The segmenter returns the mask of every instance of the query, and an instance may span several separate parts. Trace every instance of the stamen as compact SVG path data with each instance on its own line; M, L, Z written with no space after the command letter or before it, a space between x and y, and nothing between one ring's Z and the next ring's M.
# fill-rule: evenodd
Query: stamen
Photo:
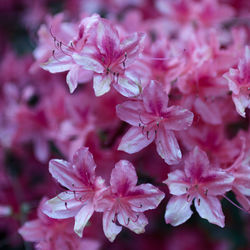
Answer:
M135 220L131 219L135 224L137 222L139 218L139 213L138 215L137 213L136 218Z
M227 197L228 196L222 195L223 197L224 198L236 207L242 211L248 213L250 213L250 211L249 210L245 210L245 209L239 206Z

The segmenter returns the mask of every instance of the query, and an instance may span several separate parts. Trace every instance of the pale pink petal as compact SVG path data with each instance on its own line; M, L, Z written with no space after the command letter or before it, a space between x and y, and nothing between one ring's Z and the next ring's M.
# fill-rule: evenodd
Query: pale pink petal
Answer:
M168 96L165 92L163 88L162 84L155 81L151 81L143 90L142 94L143 96L143 100L144 106L147 112L155 114L159 116L162 114L164 114L167 112L168 102Z
M120 75L118 78L118 79L113 85L114 88L121 94L126 97L135 97L139 95L141 89L140 82L130 78L128 76L124 75Z
M75 53L73 54L73 58L76 63L84 68L84 69L93 71L97 73L103 73L104 71L104 67L95 56L96 50L95 46L91 45L85 45L83 51L80 53Z
M205 102L200 98L196 98L194 105L196 111L202 118L205 122L213 125L217 125L222 123L222 119L220 111L216 103L211 103Z
M8 216L11 215L12 211L12 210L11 206L5 205L0 205L0 217Z
M146 217L143 213L138 213L130 214L125 211L127 210L123 210L118 214L117 218L119 222L121 225L126 227L137 234L140 234L145 232L145 227L148 223L148 221Z
M72 167L72 165L66 161L62 160L60 160L54 159L56 160L51 160L49 163L49 171L53 177L54 178L63 186L71 190L76 188L77 189L83 187L83 184L80 179L77 178L74 173Z
M142 184L140 185L135 187L132 192L128 195L127 199L133 211L139 212L143 212L150 209L154 209L158 206L165 196L165 194L157 188L150 184Z
M203 176L206 176L210 166L209 160L206 153L196 146L193 150L189 155L185 162L185 166L184 169L187 177L190 177L194 179L198 179Z
M47 62L40 66L43 68L43 69L48 71L51 73L55 73L67 71L72 67L72 61L71 57L68 56L61 53L62 54L55 53L54 57L50 58L48 62Z
M176 138L174 134L174 132L167 130L164 128L160 127L157 132L156 142L156 146L158 154L162 157L167 164L171 165L179 163L179 162L181 159L182 155Z
M145 33L137 32L135 33L134 33L125 38L121 43L120 48L123 51L125 51L121 54L127 54L126 58L125 63L126 66L130 65L135 59L142 51L144 48L143 44L146 37Z
M138 180L136 172L134 166L129 161L123 160L121 160L115 164L115 168L112 170L111 174L110 183L112 192L117 194L126 195L129 191L132 188L136 186Z
M186 177L183 171L179 170L176 170L168 174L168 179L163 182L168 185L169 190L171 194L176 195L182 195L186 193L187 193L187 188L189 188L189 184L190 185L186 179Z
M111 59L114 55L114 51L118 51L119 50L120 40L117 30L113 27L109 21L107 20L102 19L102 20L98 22L97 29L97 46L101 53L105 55Z
M182 195L180 196L173 196L169 201L166 208L165 216L165 220L167 224L171 224L173 226L177 226L187 221L191 216L193 212L192 212L190 208L192 202L191 198L188 202L186 195Z
M83 206L80 210L75 217L75 222L74 229L75 233L79 235L79 237L82 237L83 230L88 222L90 218L94 212L94 206L92 202L89 201L85 203L87 204L83 204Z
M110 240L108 241L113 242L118 234L121 232L122 228L122 227L115 224L115 219L116 221L115 214L115 210L111 209L113 210L108 210L103 213L103 229L105 236Z
M183 107L177 106L171 106L168 110L166 115L166 119L164 121L164 127L169 130L175 130L179 131L180 130L184 130L188 128L192 124L194 115L193 114L193 113L186 109L181 108Z
M44 163L45 162L48 160L49 156L49 145L46 139L42 136L36 136L38 137L34 138L34 151L35 155L39 161Z
M95 93L96 96L100 96L106 93L110 90L110 86L112 81L112 77L111 74L102 74L104 75L95 74L93 80L93 85Z
M206 219L211 223L215 224L221 227L224 227L224 222L225 218L223 213L222 210L220 202L218 198L211 196L207 196L205 200L202 196L200 196L195 199L195 207L197 211L202 218Z
M83 148L78 149L75 154L74 154L72 163L73 165L74 172L76 175L81 181L85 186L89 186L90 184L94 182L95 178L95 171L96 165L94 161L93 156L86 147L81 147Z
M143 126L143 124L146 124L154 120L154 118L155 117L151 116L145 112L143 104L141 101L127 101L123 103L116 106L116 111L117 115L121 120L125 121L131 125L134 126Z
M73 93L76 88L78 84L78 79L79 67L80 66L76 65L72 67L68 73L66 77L66 81L69 87L70 93Z
M72 192L66 191L61 193L54 198L47 201L43 206L43 212L47 215L52 218L59 219L63 219L72 217L76 215L83 205L83 203L79 200L77 200L75 194Z
M233 176L228 174L224 171L220 170L210 170L209 172L209 176L205 177L203 182L207 189L207 195L214 195L212 196L220 195L224 195L224 194L232 189L234 178Z
M24 224L18 231L19 235L20 233L21 235L25 241L37 242L43 239L44 235L44 229L40 220L38 219L30 221L29 221Z
M242 94L238 94L240 95L233 95L233 97L232 98L235 105L237 111L241 116L245 118L246 116L245 110L247 107L250 108L250 97L249 99L248 95Z
M119 145L118 150L124 151L131 154L139 151L149 145L155 138L155 134L152 130L148 133L148 137L147 135L147 131L143 131L143 128L131 127L123 137Z

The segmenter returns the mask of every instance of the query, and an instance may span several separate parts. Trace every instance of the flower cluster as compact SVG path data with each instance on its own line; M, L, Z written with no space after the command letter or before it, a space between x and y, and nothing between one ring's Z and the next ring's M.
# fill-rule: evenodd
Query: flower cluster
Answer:
M10 42L5 29L0 28L2 55L0 63L0 111L0 217L0 240L3 233L11 246L20 245L20 234L25 241L34 242L35 249L47 250L94 249L153 249L156 243L163 249L186 249L182 242L176 240L180 235L187 239L202 239L189 242L192 249L209 245L211 249L229 249L232 245L229 240L207 243L203 234L199 229L202 225L190 218L193 213L222 228L233 219L231 207L237 207L238 217L246 220L243 236L248 234L250 226L250 123L250 6L248 1L194 0L158 0L154 1L126 0L63 1L63 7L55 0L55 5L63 11L54 15L48 13L51 7L49 0L30 2L20 0L20 6L11 1L0 6L10 16L21 8L26 10L17 17L29 43L35 41L35 47L21 51L22 42L15 38L16 46ZM130 231L139 234L146 233L130 242L125 242ZM178 226L185 223L182 227L168 236L167 225ZM31 38L36 32L37 38Z

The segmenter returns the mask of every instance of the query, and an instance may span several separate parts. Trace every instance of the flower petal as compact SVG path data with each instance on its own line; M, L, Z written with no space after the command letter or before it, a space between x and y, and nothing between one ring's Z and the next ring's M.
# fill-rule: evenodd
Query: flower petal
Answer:
M224 222L225 218L223 213L222 211L221 204L218 198L210 196L207 196L205 200L202 196L200 196L195 199L195 206L197 211L202 218L206 219L211 223L215 224L221 227L224 227Z
M63 219L73 217L76 215L83 205L83 203L82 202L75 199L75 195L71 192L66 191L61 193L54 198L47 201L43 206L43 212L48 216L52 218L59 219Z
M176 170L168 174L168 179L163 182L168 185L169 190L172 195L182 195L186 193L187 193L187 188L189 188L189 183L188 183L185 181L186 177L184 172L180 170Z
M68 73L66 77L66 81L69 87L70 91L70 93L73 93L76 88L78 84L78 79L79 67L80 66L76 65L72 67Z
M112 77L109 73L108 75L104 74L103 75L95 74L93 80L93 85L95 93L96 96L100 96L106 93L110 90L110 85L112 81Z
M122 227L115 224L115 210L111 209L112 210L108 210L103 213L103 229L105 236L110 240L108 241L113 242L118 234L121 232L122 228Z
M80 179L77 178L73 171L72 165L68 162L63 160L56 159L49 161L49 171L53 177L54 178L63 186L69 189L70 190L74 189L76 187L78 188L83 186L83 184Z
M155 135L153 131L151 130L148 135L149 136L145 135L146 132L144 131L143 133L142 128L132 127L127 132L123 137L119 145L118 150L124 151L131 154L139 151L147 146L155 139Z
M187 221L191 216L193 212L192 212L190 208L192 200L188 201L185 195L180 195L182 196L173 196L169 201L166 208L165 216L165 220L167 224L171 224L173 226L177 226Z
M151 81L143 90L142 94L143 96L143 100L144 106L147 112L159 115L163 114L167 112L168 103L168 99L169 99L167 94L164 90L162 84L155 81Z
M94 211L94 206L92 202L91 201L87 201L80 210L75 217L75 221L74 230L76 234L80 237L82 237L82 235L83 231L91 216L93 215Z
M164 127L169 130L177 130L175 131L183 130L187 129L192 124L194 115L193 114L193 113L186 109L181 108L183 107L177 106L170 106L172 107L168 108L167 114L167 118L168 119L164 120Z
M138 180L136 172L134 166L129 161L123 160L121 160L115 164L115 168L112 170L111 174L110 183L112 192L117 194L126 195L128 191L132 188L136 186Z
M136 233L136 234L140 234L145 232L145 227L148 223L148 221L146 217L143 213L138 213L130 214L125 211L127 210L123 210L118 214L117 218L120 224L128 228L132 231Z
M150 209L154 209L158 206L165 196L165 194L157 188L154 186L150 184L142 184L140 185L135 187L132 192L128 195L127 199L133 211L138 212L143 212Z
M158 130L156 138L156 145L158 154L163 158L166 163L170 165L179 163L179 162L181 159L182 155L176 138L174 134L174 132L168 130L163 127L160 127Z

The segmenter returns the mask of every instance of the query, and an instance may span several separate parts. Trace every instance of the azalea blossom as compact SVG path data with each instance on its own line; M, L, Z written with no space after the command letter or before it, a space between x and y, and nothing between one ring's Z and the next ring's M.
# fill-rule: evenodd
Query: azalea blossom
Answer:
M147 146L155 140L157 152L164 159L167 164L175 164L179 162L182 156L174 131L186 130L192 124L193 118L193 113L179 106L172 106L168 107L168 95L164 92L163 85L152 80L143 90L142 95L142 100L128 101L118 105L116 109L118 117L122 120L127 122L132 126L123 137L119 145L118 149L131 154L139 151Z
M97 205L97 211L103 212L103 230L107 238L112 242L114 241L116 237L121 231L123 226L138 234L145 232L145 227L148 223L147 217L142 213L147 210L156 208L164 197L164 193L149 183L136 186L138 179L134 166L128 161L122 160L117 163L112 171L110 179L110 187L103 191L98 200Z
M224 195L226 192L231 190L234 179L233 176L220 169L216 169L211 166L208 158L205 152L196 147L189 155L184 164L184 170L176 170L168 174L168 179L163 182L168 185L170 194L174 195L170 199L167 205L165 215L165 221L173 226L177 226L183 223L189 219L193 213L190 207L194 199L194 204L197 211L202 218L206 219L211 223L215 224L221 227L224 227L224 216L218 196Z
M224 76L228 81L228 85L231 92L232 90L232 98L234 102L237 111L241 116L246 117L245 109L250 107L250 47L246 45L245 50L244 58L240 59L237 69L231 68L230 67L229 72L225 73Z
M41 201L37 211L37 219L32 220L27 222L19 229L19 233L21 234L25 241L36 242L35 249L46 250L56 250L54 249L68 250L72 249L79 250L86 248L92 250L97 250L99 247L99 242L95 240L87 238L81 239L71 230L73 225L71 219L59 220L50 218L42 212L46 202L48 198L43 198Z
M80 53L74 53L73 57L77 64L81 66L85 69L90 70L94 72L93 80L93 84L96 96L101 96L110 90L111 83L122 95L129 97L137 96L140 92L140 83L133 71L127 69L136 59L143 49L143 42L146 34L138 32L134 33L123 38L120 37L117 29L108 21L104 19L100 19L97 25L94 35L85 45Z
M72 162L68 162L63 160L51 160L49 166L49 170L52 176L63 186L69 190L61 193L51 200L47 201L42 211L51 218L62 219L74 217L75 219L74 231L81 237L84 228L88 222L88 221L94 212L97 195L104 187L104 180L100 177L95 177L95 170L96 166L92 155L87 148L82 147L74 155Z

